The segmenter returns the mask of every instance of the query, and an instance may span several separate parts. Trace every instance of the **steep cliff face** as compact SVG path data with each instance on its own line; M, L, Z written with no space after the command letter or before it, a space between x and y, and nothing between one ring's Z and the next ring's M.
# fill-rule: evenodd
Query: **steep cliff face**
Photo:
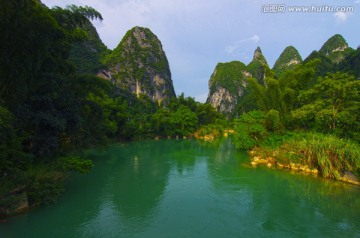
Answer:
M264 81L266 72L269 68L268 64L264 56L263 55L260 47L257 47L257 48L254 53L253 59L247 66L248 71L252 74L252 77L256 78L260 84L264 84Z
M243 94L247 83L245 79L252 76L250 72L248 72L246 65L238 61L234 61L226 63L218 63L210 79L209 84L209 94L207 99L207 103L209 103L215 108L222 113L230 117L234 112L239 99Z
M288 70L290 70L294 69L297 65L302 63L302 59L299 53L296 48L292 46L287 46L276 61L272 70L273 70L278 77L283 73Z
M172 82L170 70L167 58L163 50L160 40L149 29L140 27L134 27L133 29L129 30L119 44L107 58L107 62L108 70L102 70L99 75L110 80L121 89L129 90L132 93L136 94L137 96L144 95L148 96L153 101L159 103L166 103L170 98L175 97L175 93Z

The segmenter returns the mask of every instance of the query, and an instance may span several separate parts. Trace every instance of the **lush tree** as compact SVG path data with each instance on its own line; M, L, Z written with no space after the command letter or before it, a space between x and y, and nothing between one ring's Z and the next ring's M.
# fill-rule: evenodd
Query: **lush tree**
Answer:
M64 171L59 168L55 168L57 163L56 157L66 151L67 145L75 143L81 131L84 118L81 112L83 99L89 96L89 92L77 91L75 90L86 86L77 85L80 81L80 77L74 73L74 68L68 61L69 53L73 43L84 39L85 33L78 27L83 23L85 18L101 18L100 14L90 7L70 7L66 9L55 8L50 10L38 0L9 0L0 2L0 42L1 46L0 57L0 152L0 178L1 182L0 201L1 199L0 210L8 205L8 197L12 197L10 191L15 190L17 194L27 190L28 200L32 203L44 203L48 194L56 195L59 190L57 184L62 178L56 174ZM33 173L40 165L45 167L46 172Z
M265 126L265 116L263 112L259 111L252 111L242 115L237 119L235 119L235 123L234 128L236 133L235 136L235 146L238 148L249 149L260 144L265 138L267 133Z
M295 122L301 122L302 125L307 124L315 125L317 129L323 132L329 132L336 133L342 136L358 139L360 102L360 81L349 75L341 73L334 73L319 79L317 84L308 90L303 91L297 99L303 103L302 106L292 111L292 117Z
M207 103L201 104L203 103L199 103L197 107L196 113L198 118L198 121L199 125L203 125L219 123L219 121L223 120L224 118L224 116L213 108L211 104Z
M169 120L171 124L175 129L176 136L177 135L182 136L186 136L194 132L198 124L198 116L187 107L183 105L182 105L173 113L172 113Z
M164 107L157 110L152 116L152 127L154 131L154 133L158 136L169 136L175 134L174 132L174 128L170 125L170 121L171 111L167 108Z
M346 56L346 57L343 61L339 63L337 68L339 71L353 75L358 79L360 79L360 66L359 68L360 62L360 47L358 47L356 51L353 52Z
M5 184L5 180L16 179L16 177L20 177L21 170L25 168L31 161L31 157L27 155L22 151L21 140L17 134L14 121L14 115L5 108L0 105L0 178L1 184Z
M2 19L0 24L1 34L0 43L3 47L0 56L0 96L3 100L5 106L14 114L17 126L23 136L23 144L28 152L32 153L38 158L44 158L52 156L61 151L61 145L60 138L66 134L80 129L79 105L77 99L76 93L71 86L74 79L73 68L67 60L73 43L83 39L84 32L78 27L88 19L98 18L102 19L100 14L92 8L71 6L66 9L57 8L49 9L38 0L27 0L11 1L1 1Z
M265 125L267 130L272 132L276 132L281 130L280 116L279 111L272 109L268 111L265 116Z

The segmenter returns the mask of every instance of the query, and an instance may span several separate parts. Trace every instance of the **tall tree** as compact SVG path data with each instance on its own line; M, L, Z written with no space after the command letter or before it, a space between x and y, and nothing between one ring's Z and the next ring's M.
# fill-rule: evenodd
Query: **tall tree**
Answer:
M298 101L302 102L302 106L292 111L292 116L295 121L304 125L314 124L316 128L324 132L336 133L344 137L349 137L359 141L360 137L359 132L360 126L359 122L360 100L360 81L355 79L355 77L342 73L334 73L319 79L317 84L316 84L311 88L302 92L298 97Z

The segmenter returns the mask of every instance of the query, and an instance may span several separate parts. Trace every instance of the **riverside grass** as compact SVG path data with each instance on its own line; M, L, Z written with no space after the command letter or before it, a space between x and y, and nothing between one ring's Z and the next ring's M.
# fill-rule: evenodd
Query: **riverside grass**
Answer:
M292 133L291 138L287 134L287 139L282 142L277 148L272 148L265 146L259 148L261 152L259 153L266 156L271 155L275 157L276 161L287 164L292 163L298 163L309 166L311 168L317 168L323 177L327 178L340 179L343 173L346 171L352 172L356 177L360 178L360 145L353 141L336 137L337 136L311 132L305 133Z

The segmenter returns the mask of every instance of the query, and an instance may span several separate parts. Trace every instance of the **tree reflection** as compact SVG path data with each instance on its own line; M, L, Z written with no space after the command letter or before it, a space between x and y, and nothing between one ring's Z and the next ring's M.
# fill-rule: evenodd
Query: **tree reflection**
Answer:
M238 195L238 206L248 206L249 212L245 212L246 219L261 231L266 231L269 236L277 234L300 236L307 234L316 234L320 236L333 236L346 230L347 234L359 235L360 219L360 191L359 187L341 182L333 181L302 174L292 174L288 171L275 170L264 167L252 168L245 165L250 162L245 154L237 151L232 147L230 139L219 145L213 156L209 158L207 169L214 189L222 196L232 197ZM313 223L327 227L330 229L324 229L320 227L313 227Z

